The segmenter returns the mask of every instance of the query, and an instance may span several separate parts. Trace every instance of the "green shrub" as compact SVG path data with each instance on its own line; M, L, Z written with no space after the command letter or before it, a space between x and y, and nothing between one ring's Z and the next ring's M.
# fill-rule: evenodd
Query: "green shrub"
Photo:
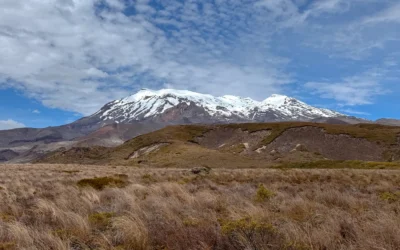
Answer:
M100 230L104 230L108 228L111 224L111 220L115 215L114 213L104 212L100 213L96 213L89 215L89 218L88 218L91 225Z
M193 218L187 218L183 220L183 225L187 227L195 227L199 225L200 223L201 222L197 219Z
M106 187L116 187L120 188L124 187L128 185L128 181L124 178L116 177L97 177L99 178L83 179L77 182L77 185L81 187L85 187L89 186L95 188L93 189L101 190L105 188Z
M399 200L400 200L400 192L392 193L394 192L385 192L381 193L379 197L383 200L388 202L391 203L395 202Z
M260 184L257 190L256 197L255 195L255 200L258 202L262 202L266 201L270 199L276 195L275 193L271 191L266 188L265 188L263 184Z

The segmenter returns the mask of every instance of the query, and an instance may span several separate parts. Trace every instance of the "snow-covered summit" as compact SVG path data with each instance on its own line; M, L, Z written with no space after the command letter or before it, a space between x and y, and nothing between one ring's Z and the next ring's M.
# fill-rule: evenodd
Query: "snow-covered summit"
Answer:
M320 117L330 117L341 116L343 115L330 110L313 107L293 98L287 96L274 94L260 102L252 99L229 95L218 97L186 90L164 89L158 90L142 89L136 93L125 98L111 102L104 106L100 111L96 113L102 120L107 121L124 122L139 121L156 117L161 115L172 108L185 107L185 110L196 107L196 116L206 116L214 122L223 121L258 121L299 120L305 120ZM187 116L194 115L193 111L185 115Z

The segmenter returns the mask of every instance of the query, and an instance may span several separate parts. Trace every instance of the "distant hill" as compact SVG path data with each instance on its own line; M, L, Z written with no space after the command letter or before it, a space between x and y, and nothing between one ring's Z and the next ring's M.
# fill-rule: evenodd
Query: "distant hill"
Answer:
M331 110L314 107L294 98L283 95L273 94L262 101L258 101L248 98L227 95L219 97L185 90L164 89L155 91L144 89L132 95L106 104L98 111L92 115L80 119L72 123L60 126L37 129L38 128L24 128L0 131L0 156L0 162L14 163L29 162L61 148L68 150L73 147L90 147L94 146L111 147L117 146L139 135L172 125L201 124L257 123L264 122L309 122L333 124L346 124L375 123L364 119L348 116ZM400 121L383 119L376 122L387 125L400 125Z
M275 164L287 162L306 162L324 160L400 161L400 127L369 124L346 125L293 122L285 122L283 123L255 123L239 124L170 126L157 131L139 136L117 147L111 148L101 147L83 148L77 147L67 150L61 150L47 155L38 161L42 163L74 163L97 164L110 164L161 167L187 167L199 165L205 165L211 167L242 167L269 166Z
M105 104L100 110L92 115L82 118L72 123L60 126L39 129L33 128L25 128L0 131L0 150L11 150L15 154L7 154L7 157L0 158L0 162L26 162L63 147L70 148L76 146L104 146L109 147L119 145L125 141L141 134L156 130L169 125L188 124L203 124L255 122L292 121L305 121L321 117L335 117L344 115L334 111L313 107L293 98L282 95L273 95L260 102L247 98L226 95L221 97L216 97L185 90L164 89L156 91L144 89L128 97Z
M400 126L400 120L394 119L380 119L376 121L376 123L384 125L396 126Z

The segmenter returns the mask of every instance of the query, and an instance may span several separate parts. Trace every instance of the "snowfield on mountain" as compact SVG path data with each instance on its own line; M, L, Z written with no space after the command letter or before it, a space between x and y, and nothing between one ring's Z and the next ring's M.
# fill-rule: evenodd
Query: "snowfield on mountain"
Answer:
M92 116L98 116L105 121L113 121L121 123L151 119L161 115L168 110L179 106L188 108L190 107L200 109L196 112L201 115L206 116L213 121L271 121L294 120L308 120L321 117L337 117L345 115L326 109L313 107L294 98L282 95L274 94L262 101L257 101L252 99L229 95L218 97L206 94L202 94L185 90L163 89L156 91L147 89L143 89L135 94L119 100L116 100L107 104Z

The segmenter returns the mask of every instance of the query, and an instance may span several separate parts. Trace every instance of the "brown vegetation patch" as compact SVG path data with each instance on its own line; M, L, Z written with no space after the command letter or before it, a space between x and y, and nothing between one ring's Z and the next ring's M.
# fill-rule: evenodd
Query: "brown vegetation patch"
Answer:
M74 147L68 150L62 148L55 152L50 153L35 161L36 162L47 163L82 164L92 164L99 161L105 159L108 154L112 149L104 147L96 146L91 147Z
M319 160L326 158L334 160L399 161L400 159L398 139L400 131L400 127L396 127L371 124L343 125L296 122L284 122L282 123L261 123L239 124L171 126L151 133L139 136L115 148L94 147L90 148L74 148L70 150L61 150L55 153L48 155L39 161L45 163L77 163L92 164L137 165L141 163L149 167L165 167L169 166L188 167L188 162L192 159L209 162L213 160L211 167L229 167L229 165L244 166L245 161L248 166L265 166L284 161L305 162ZM231 158L230 162L218 159ZM161 159L167 161L161 163ZM297 148L297 144L302 146Z
M246 149L252 149L257 146L263 139L271 134L271 130L263 130L252 132L246 130L242 130L242 128L233 128L221 126L217 126L199 137L195 138L195 141L199 143L200 145L208 148L215 149L228 148L235 145L242 145ZM244 146L246 143L247 147Z
M285 241L283 236L276 230L274 226L269 223L264 222L260 222L259 220L247 217L242 219L231 221L222 221L221 225L223 234L226 235L228 240L234 248L232 249L282 249L285 245Z
M275 168L279 168L283 169L287 168L296 169L400 169L400 162L378 162L356 161L341 161L325 160L320 161L308 162L293 162L285 163L278 165L272 167Z
M78 186L83 187L88 187L88 186L98 190L102 190L106 187L116 187L120 188L124 187L128 185L128 181L124 178L118 175L117 175L113 177L101 177L86 179L79 180L77 183Z
M373 142L379 142L388 145L399 144L397 139L400 132L400 127L388 126L376 124L356 124L352 125L330 124L320 123L298 122L284 122L280 123L260 123L238 124L220 125L231 128L239 128L251 132L255 132L265 130L271 130L271 135L264 139L262 143L266 145L272 142L284 132L291 128L312 127L324 129L327 133L337 135L348 135L352 137L366 139Z
M374 249L378 246L383 249L397 249L400 244L400 219L398 193L398 184L400 180L400 170L323 169L214 169L207 174L194 174L187 169L165 168L133 168L121 166L46 165L0 165L0 185L5 188L0 191L0 214L5 216L0 217L0 246L6 249L186 249L297 249ZM129 180L130 184L122 188L80 188L75 184L82 179L92 179L97 175ZM73 175L60 172L64 168L81 170Z
M388 148L375 142L370 141L366 139L356 138L343 134L334 134L326 133L324 129L313 127L302 127L300 128L294 128L288 129L266 147L266 151L276 150L281 153L285 154L290 152L300 144L310 152L316 152L327 158L337 160L355 160L378 161L386 160L384 154L387 149Z

